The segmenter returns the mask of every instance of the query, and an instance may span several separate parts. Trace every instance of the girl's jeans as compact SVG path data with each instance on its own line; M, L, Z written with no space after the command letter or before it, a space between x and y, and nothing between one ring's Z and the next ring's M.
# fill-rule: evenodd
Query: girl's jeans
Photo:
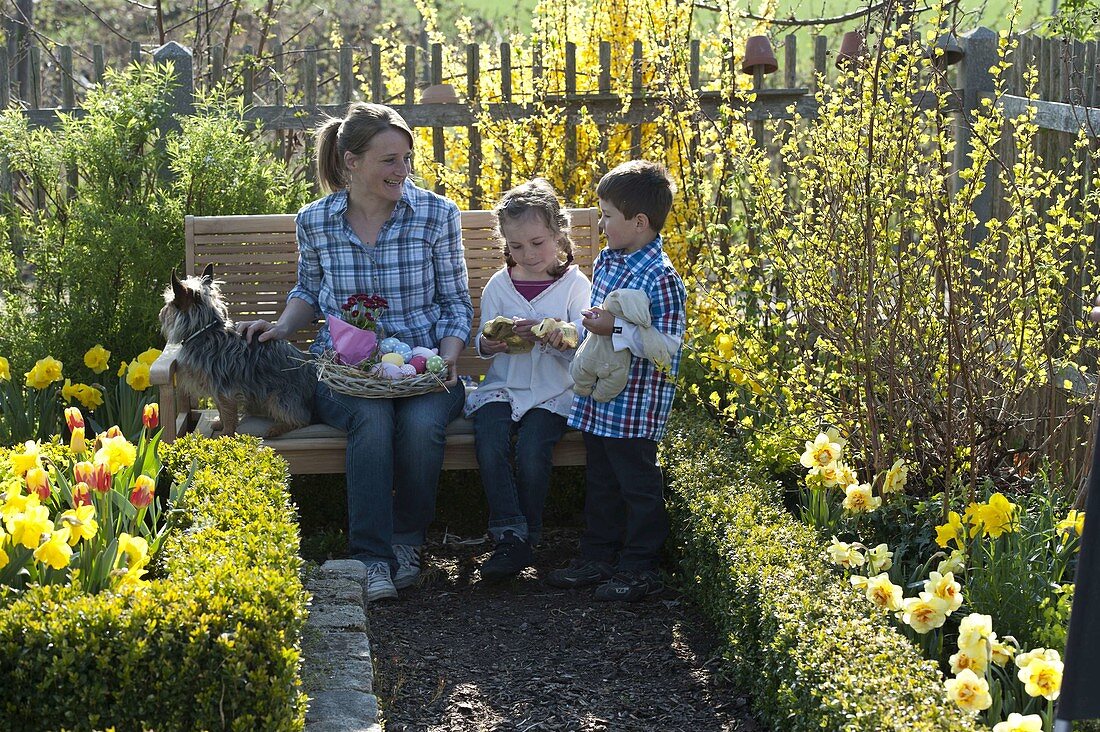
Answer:
M434 517L436 494L443 458L446 426L460 414L465 399L462 384L450 388L450 392L433 392L417 396L394 399L364 399L337 393L319 381L315 394L315 419L347 432L346 471L349 529L349 550L352 557L368 564L386 561L394 573L398 566L392 548L393 544L422 545L425 540L425 531Z
M566 420L563 416L538 408L529 409L518 423L512 420L510 403L489 401L472 414L475 429L476 449L480 472L490 511L489 532L497 542L506 530L511 530L521 539L537 544L541 534L543 510L549 487L553 449L565 431Z

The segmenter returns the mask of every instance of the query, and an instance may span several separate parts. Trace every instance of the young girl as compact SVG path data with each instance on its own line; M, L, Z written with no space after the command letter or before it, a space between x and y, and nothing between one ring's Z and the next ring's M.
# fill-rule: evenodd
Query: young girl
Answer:
M495 316L513 317L515 333L534 346L529 349L512 349L506 341L489 338L479 331L477 342L478 355L494 360L482 384L467 398L466 413L474 422L478 463L490 510L489 531L496 544L494 552L481 568L482 578L493 581L515 576L533 562L532 546L538 542L552 464L552 450L564 432L573 397L569 366L575 350L564 343L560 329L538 339L531 330L546 317L577 325L589 303L591 283L573 262L572 243L568 233L569 222L550 183L536 178L505 193L494 211L506 266L491 277L481 299L481 328Z

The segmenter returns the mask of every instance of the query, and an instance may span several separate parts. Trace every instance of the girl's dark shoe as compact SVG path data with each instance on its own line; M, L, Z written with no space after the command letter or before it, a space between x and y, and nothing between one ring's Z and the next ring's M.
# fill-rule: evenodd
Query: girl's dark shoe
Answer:
M637 572L617 572L606 582L598 587L594 593L594 598L599 601L637 602L652 594L662 591L664 587L659 574L654 569Z
M567 567L552 571L546 578L546 583L553 587L568 589L580 588L599 584L612 578L613 570L610 564L593 560L579 559L573 559Z
M505 531L498 542L492 555L482 566L480 571L482 579L489 581L498 581L517 576L523 569L532 565L534 560L533 552L530 544L511 531Z

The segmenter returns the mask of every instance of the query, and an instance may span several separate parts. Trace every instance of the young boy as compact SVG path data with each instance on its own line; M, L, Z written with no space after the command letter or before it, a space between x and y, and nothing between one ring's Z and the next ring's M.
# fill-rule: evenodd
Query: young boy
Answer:
M634 602L663 589L657 569L659 552L669 531L663 495L663 476L657 461L657 445L664 433L673 398L685 323L685 287L662 248L660 233L671 207L675 186L664 167L647 161L630 161L618 166L603 177L597 187L601 215L600 224L608 243L595 262L591 303L601 304L610 292L620 289L643 290L649 297L653 329L664 339L672 358L670 373L662 373L646 355L637 327L597 307L587 310L582 325L593 334L611 336L615 350L631 350L630 377L624 390L610 402L596 402L590 397L575 397L567 424L582 431L587 451L585 529L580 542L580 557L547 577L548 585L573 589L597 584L596 600Z

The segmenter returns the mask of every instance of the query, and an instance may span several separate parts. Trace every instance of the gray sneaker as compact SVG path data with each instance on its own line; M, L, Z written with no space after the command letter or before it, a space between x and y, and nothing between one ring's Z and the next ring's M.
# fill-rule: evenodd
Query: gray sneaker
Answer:
M415 584L420 574L420 547L395 543L392 547L398 562L398 568L393 581L394 588L405 589Z
M367 602L374 602L385 599L395 599L399 595L391 579L389 565L385 562L374 562L366 565L366 579L364 584Z

